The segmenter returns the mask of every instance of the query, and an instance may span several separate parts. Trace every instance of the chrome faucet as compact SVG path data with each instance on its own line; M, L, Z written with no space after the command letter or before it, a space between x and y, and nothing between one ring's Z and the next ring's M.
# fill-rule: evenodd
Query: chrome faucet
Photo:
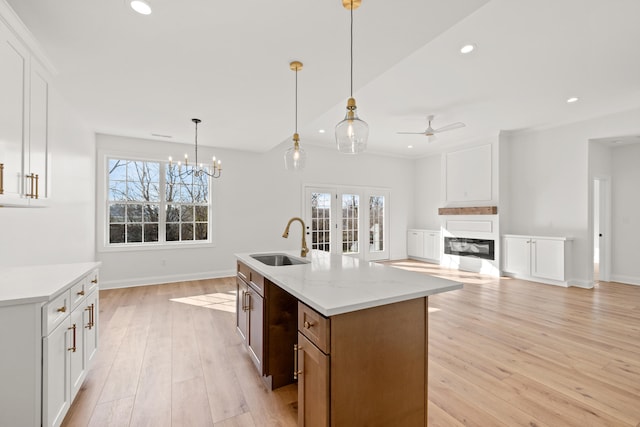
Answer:
M285 230L282 235L283 238L288 238L290 225L291 225L293 221L298 221L301 223L302 229L302 240L301 257L306 257L306 255L309 251L306 241L305 237L305 233L306 229L304 221L301 218L297 217L292 217L288 222L286 226Z

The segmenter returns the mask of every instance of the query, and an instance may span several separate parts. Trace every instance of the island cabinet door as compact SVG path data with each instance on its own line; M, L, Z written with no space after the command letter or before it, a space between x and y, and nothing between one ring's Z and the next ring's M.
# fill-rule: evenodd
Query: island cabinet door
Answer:
M323 353L302 334L298 333L297 359L298 391L298 427L329 427L329 387L330 369L329 356Z
M264 298L254 290L250 288L247 296L249 316L249 327L247 344L249 349L249 353L261 374L264 374L262 367L263 358L263 339L264 333L263 329L264 321Z

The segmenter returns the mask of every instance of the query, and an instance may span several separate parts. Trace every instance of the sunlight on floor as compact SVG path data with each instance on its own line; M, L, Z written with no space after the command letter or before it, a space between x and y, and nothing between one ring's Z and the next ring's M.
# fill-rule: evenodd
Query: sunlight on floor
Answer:
M206 308L216 310L233 313L235 313L236 307L236 295L235 291L230 291L226 292L222 292L178 298L169 299L172 301Z
M477 273L460 270L448 269L439 265L417 261L407 260L402 260L400 261L385 261L384 264L394 267L406 270L428 274L437 277L453 280L459 280L469 284L487 284L496 279L486 275L482 275Z

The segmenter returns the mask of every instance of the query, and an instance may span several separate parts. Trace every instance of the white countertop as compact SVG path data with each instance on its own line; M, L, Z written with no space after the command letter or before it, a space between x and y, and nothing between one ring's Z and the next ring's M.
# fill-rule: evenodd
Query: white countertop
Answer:
M49 301L55 297L67 286L101 265L100 261L83 263L63 264L0 268L0 306L14 305Z
M331 255L325 252L313 250L305 257L311 263L286 266L269 266L249 256L265 252L236 254L237 258L298 299L325 316L330 316L417 298L463 288L461 283L420 273L412 272L372 262L365 262L349 256ZM273 253L284 253L293 258L301 259L298 251L279 251Z

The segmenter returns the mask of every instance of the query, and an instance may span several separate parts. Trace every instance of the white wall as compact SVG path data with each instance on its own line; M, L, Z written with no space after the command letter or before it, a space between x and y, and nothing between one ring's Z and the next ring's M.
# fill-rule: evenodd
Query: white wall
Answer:
M618 135L640 134L640 109L630 111L546 130L514 133L509 136L509 154L506 160L505 176L500 178L509 180L508 211L510 216L503 221L502 234L528 234L546 236L573 236L573 283L588 287L593 281L593 267L591 213L592 199L590 191L592 185L588 159L589 139L602 138Z
M82 120L53 88L50 93L49 118L50 132L49 136L51 195L46 208L0 208L0 266L10 266L82 262L95 260L95 228L94 169L95 145L94 134L82 125Z
M441 155L437 154L422 158L415 161L414 199L415 213L409 228L436 230L440 230L440 220L438 214L438 208L442 206L441 183Z
M612 218L612 280L640 285L640 247L637 242L640 237L640 192L638 188L640 184L640 144L635 144L612 148L612 191L611 198L612 204L611 208Z
M295 249L300 245L300 230L293 228L289 239L282 239L281 234L289 218L302 215L302 185L307 184L333 184L390 188L390 258L402 258L406 256L406 230L413 211L412 199L413 165L412 160L398 159L368 154L354 156L339 154L333 145L327 148L305 145L303 139L302 144L308 155L307 167L302 173L294 173L284 170L283 154L290 143L285 143L263 154L219 149L214 151L209 147L199 146L199 152L203 159L215 155L223 160L223 177L214 181L214 233L215 247L105 252L98 248L98 259L103 262L101 273L101 286L115 287L232 275L235 270L235 253ZM176 158L193 146L105 135L97 135L98 150L115 149L153 156L163 153L161 158L172 155ZM102 232L102 224L98 224L98 232Z

